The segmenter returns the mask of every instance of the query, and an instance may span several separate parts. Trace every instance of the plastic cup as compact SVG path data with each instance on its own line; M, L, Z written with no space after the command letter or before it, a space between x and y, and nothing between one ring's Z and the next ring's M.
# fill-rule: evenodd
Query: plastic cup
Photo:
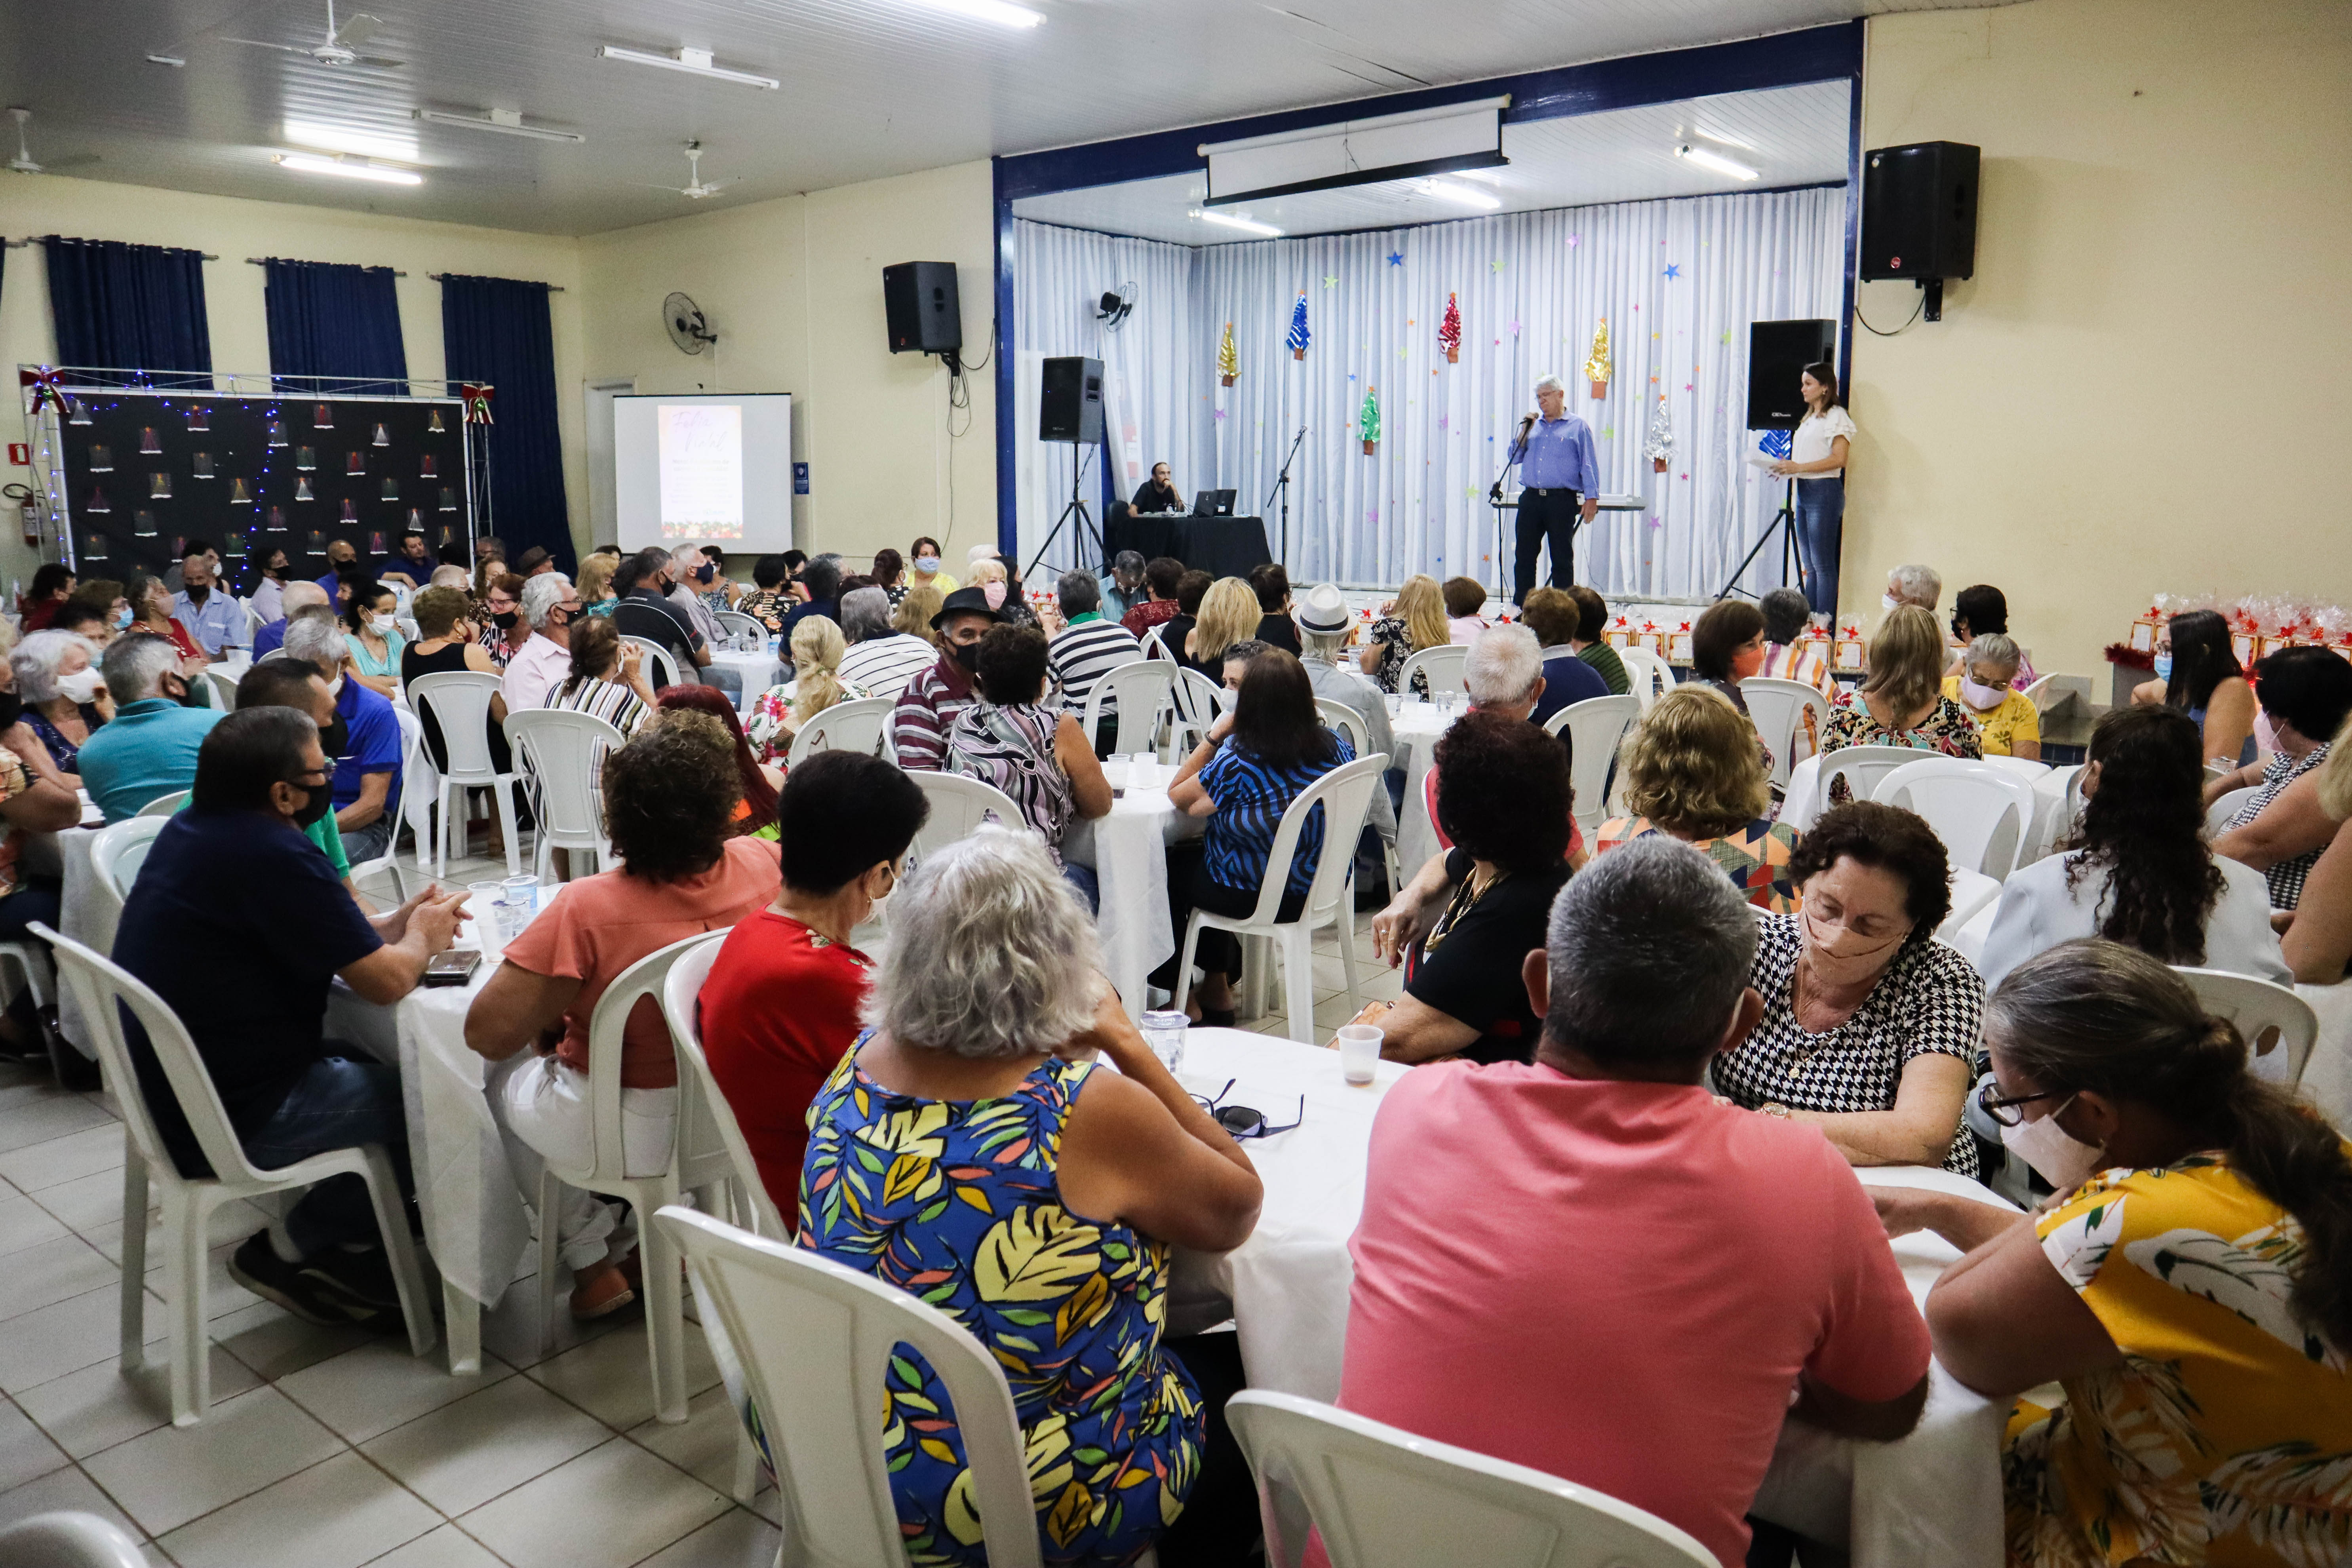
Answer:
M1377 1026L1352 1024L1338 1029L1338 1039L1343 1079L1349 1084L1367 1085L1373 1081L1385 1032Z
M471 918L469 924L478 940L485 959L495 959L502 951L506 937L500 929L503 900L503 884L499 881L482 881L468 884L467 889L469 896L466 908Z
M1400 693L1385 693L1383 700L1388 714L1392 718L1401 715L1406 699Z
M537 912L538 879L535 875L526 874L505 879L501 884L502 893L500 909L504 941L509 942L519 935Z
M1189 1019L1183 1012L1170 1010L1149 1010L1141 1016L1140 1026L1147 1043L1159 1060L1172 1073L1181 1070Z
M1139 752L1129 756L1125 786L1130 790L1147 790L1159 788L1158 768L1156 757L1149 752Z

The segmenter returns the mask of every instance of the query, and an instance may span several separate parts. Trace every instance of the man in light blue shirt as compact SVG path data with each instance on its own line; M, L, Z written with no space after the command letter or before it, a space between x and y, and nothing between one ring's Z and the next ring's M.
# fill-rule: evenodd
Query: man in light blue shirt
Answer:
M1548 539L1550 546L1550 585L1564 588L1573 584L1572 539L1578 522L1590 523L1597 513L1600 481L1592 431L1584 419L1566 413L1566 386L1557 375L1546 374L1536 386L1539 414L1526 416L1512 445L1509 461L1519 465L1522 489L1517 505L1514 602L1522 604L1535 584L1538 552Z
M1108 571L1097 577L1101 605L1100 613L1104 620L1116 623L1123 619L1128 610L1146 598L1143 589L1146 560L1138 551L1123 550L1114 558Z
M116 706L115 718L91 733L78 758L82 783L110 825L129 818L158 798L193 788L202 741L225 715L214 708L187 706L190 687L180 671L178 652L167 638L127 636L108 647L100 668Z
M185 543L182 563L183 587L173 596L173 613L208 658L218 659L226 644L248 645L247 620L244 607L220 585L215 574L210 547L205 541L191 538Z

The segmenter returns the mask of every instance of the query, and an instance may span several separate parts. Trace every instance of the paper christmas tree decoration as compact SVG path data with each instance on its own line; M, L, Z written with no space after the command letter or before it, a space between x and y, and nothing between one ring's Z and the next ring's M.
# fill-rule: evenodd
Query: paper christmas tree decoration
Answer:
M1448 300L1437 335L1438 344L1444 349L1448 364L1458 363L1458 354L1462 335L1462 324L1455 295L1449 291Z
M1601 318L1597 325L1590 355L1584 367L1590 384L1591 395L1595 400L1605 398L1609 381L1612 377L1608 324L1605 318Z
M1644 444L1643 452L1652 459L1654 472L1664 473L1667 470L1673 451L1674 438L1671 429L1666 397L1661 394L1654 410Z
M1310 340L1306 294L1302 289L1297 300L1285 343L1293 351L1294 360L1304 361Z
M1222 341L1218 351L1217 364L1221 386L1233 387L1239 372L1238 358L1232 321L1225 324Z
M1381 432L1381 416L1377 398L1377 386L1368 388L1359 418L1359 431L1364 455L1374 455Z

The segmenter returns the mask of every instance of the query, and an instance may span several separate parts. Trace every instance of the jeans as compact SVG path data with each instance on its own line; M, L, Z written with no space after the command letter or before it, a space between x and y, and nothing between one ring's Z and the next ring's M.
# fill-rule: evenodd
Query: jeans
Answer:
M1843 476L1796 479L1796 529L1804 593L1814 614L1834 617L1836 613L1844 494Z
M1542 491L1522 490L1518 500L1514 572L1514 602L1521 605L1535 585L1538 549L1548 539L1550 548L1549 585L1565 588L1573 583L1572 534L1580 514L1580 496L1572 489L1555 488Z
M374 822L362 828L341 833L341 841L348 859L355 867L382 857L386 851L397 825L397 816L388 809Z
M382 1145L391 1161L403 1199L414 1193L398 1068L380 1063L327 1058L312 1064L268 1119L239 1142L257 1168L273 1171L319 1153L366 1144ZM287 1234L305 1259L335 1244L382 1244L367 1184L357 1174L344 1173L315 1184L285 1218Z
M1066 861L1062 868L1062 876L1084 900L1091 915L1098 915L1100 898L1098 874L1096 868Z

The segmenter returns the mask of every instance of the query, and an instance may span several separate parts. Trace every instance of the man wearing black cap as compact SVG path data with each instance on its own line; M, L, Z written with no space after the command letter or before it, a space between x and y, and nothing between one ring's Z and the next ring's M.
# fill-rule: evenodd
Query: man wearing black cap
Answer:
M940 771L947 731L958 714L975 700L972 669L982 637L1003 618L989 603L982 587L965 587L949 594L930 623L942 647L940 658L908 683L891 716L892 737L899 766L909 771Z

